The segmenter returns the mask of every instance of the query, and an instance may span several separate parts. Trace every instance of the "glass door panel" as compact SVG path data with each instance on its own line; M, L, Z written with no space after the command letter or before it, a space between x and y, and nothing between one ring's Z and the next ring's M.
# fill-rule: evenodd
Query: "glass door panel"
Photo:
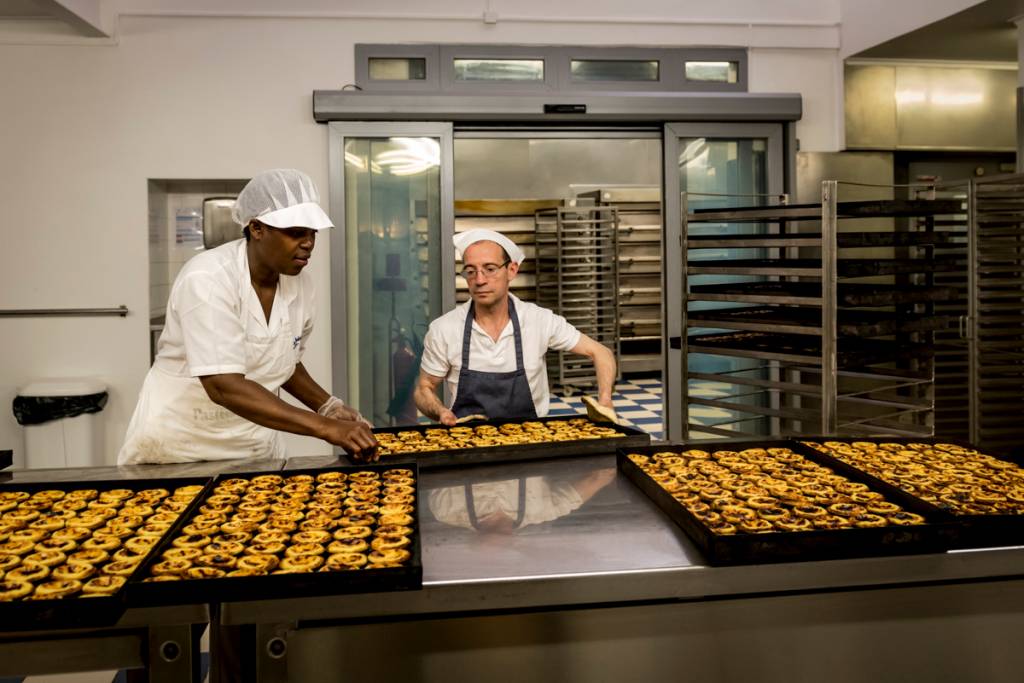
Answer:
M765 151L767 145L763 139L709 139L700 137L680 139L683 150L679 158L679 192L687 194L687 210L732 208L759 204L766 187ZM757 393L737 395L736 386L712 380L695 378L691 374L739 374L759 378L760 361L724 356L701 354L688 354L687 412L690 422L705 425L730 423L738 418L735 413L721 407L698 404L691 400L723 400L759 404L763 398ZM690 262L763 258L763 249L718 248L690 251L687 256ZM753 231L749 225L740 226L723 222L697 224L690 227L689 236L738 234ZM694 275L687 278L689 287L764 279L756 277L727 275ZM742 305L716 302L690 302L688 312L735 307ZM759 420L735 426L745 433L763 433L764 427ZM711 334L725 330L689 326L684 332L691 335Z
M334 334L333 351L337 386L340 368L346 369L341 384L347 388L347 401L377 426L415 424L418 418L412 398L427 324L446 310L445 295L451 296L450 287L444 288L446 244L450 244L450 192L445 192L445 173L450 191L450 164L450 132L434 130L402 130L407 124L350 124L354 130L339 132L332 160L332 212L341 204L343 220L334 219L341 231L332 240L332 306ZM395 129L393 135L359 134L369 125L379 130ZM449 230L445 239L444 228L446 215ZM345 324L339 334L339 319Z
M769 198L782 192L782 124L668 124L665 135L666 230L666 245L682 245L682 212L703 209L724 209L768 203ZM667 248L665 276L666 305L665 312L669 339L666 381L666 421L670 439L684 438L687 422L713 426L734 423L739 414L721 405L707 405L707 401L761 405L765 397L732 384L689 375L727 374L758 379L765 371L759 361L720 355L688 354L687 368L681 368L685 335L709 334L728 331L686 325L686 313L711 309L725 309L734 305L717 302L692 302L683 311L683 293L695 286L757 280L756 276L686 274L687 263L763 258L763 250L747 248L683 249ZM690 225L689 236L760 232L764 227L720 222ZM764 433L770 427L764 419L754 419L725 428L748 434Z

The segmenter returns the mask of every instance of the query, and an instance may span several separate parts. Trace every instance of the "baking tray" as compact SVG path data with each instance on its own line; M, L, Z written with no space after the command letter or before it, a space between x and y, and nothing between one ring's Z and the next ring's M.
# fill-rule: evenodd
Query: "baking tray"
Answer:
M798 362L820 362L822 351L820 335L792 334L757 332L729 332L725 333L690 335L688 341L690 353L702 353ZM866 366L898 360L923 360L933 357L935 347L931 345L858 338L843 338L839 340L836 356L838 368L862 368Z
M707 260L690 260L687 266L687 274L728 274L801 275L803 270L808 275L820 273L822 266L821 259L742 259L730 260L713 259ZM955 259L859 259L839 258L836 262L837 276L841 278L851 278L903 274L962 271L963 265Z
M729 440L725 441L698 441L685 445L663 445L617 451L617 467L687 534L712 565L730 565L821 560L943 552L956 544L958 529L947 514L889 485L879 485L854 473L841 472L851 480L866 484L906 510L923 515L928 523L922 525L752 534L738 533L732 536L716 535L628 458L629 453L651 454L666 451L679 452L691 448L706 450L742 450L746 448L763 448L786 447L796 451L794 442L787 440ZM832 467L831 459L819 459L801 450L800 454L820 464Z
M954 547L958 548L1024 545L1024 515L1001 514L987 515L964 515L943 507L943 511L961 526L959 541ZM880 443L947 443L969 448L975 448L966 441L940 437L916 437L876 436L862 437L808 436L795 439L800 453L808 456L812 453L831 462L830 466L855 470L865 480L896 488L895 485L829 455L821 453L799 441L832 441L851 442L858 441ZM987 450L976 449L985 454L1024 467L1024 459L1008 456ZM908 492L899 489L905 495L920 500ZM933 505L922 500L925 505Z
M270 599L420 589L422 585L422 568L419 511L419 473L414 463L400 465L413 470L416 490L413 515L414 529L408 566L396 568L306 573L206 579L187 579L163 582L143 582L151 567L171 545L177 534L168 534L161 542L128 584L128 603L132 606L156 606L210 602L239 602ZM399 464L377 464L299 469L277 472L226 473L217 477L202 495L203 502L222 480L236 478L249 479L259 475L276 474L286 477L305 474L314 475L330 471L349 472L370 470L379 472L396 468ZM201 505L201 501L181 524L186 526Z
M916 286L898 287L890 285L855 283L838 283L836 298L838 305L856 307L879 306L957 300L962 293L956 288L943 286ZM701 285L695 284L690 286L691 294L718 297L728 297L721 300L735 301L735 297L752 297L751 303L785 303L781 298L804 300L791 303L816 303L808 300L821 299L821 283L807 282L783 282L759 281L755 282L722 283Z
M393 463L414 461L423 469L453 466L478 465L500 462L520 461L612 453L618 448L629 448L649 445L651 439L648 433L633 427L609 424L626 436L597 439L483 447L413 453L404 453L382 456L380 462ZM426 429L442 427L436 424L373 429L374 433L396 433L404 431L418 431L423 434ZM463 423L457 426L475 427L483 425L499 426L512 422L521 423L525 420L480 420ZM585 414L564 416L551 416L529 420L544 423L561 420L585 418Z
M127 588L153 558L157 549L167 541L186 518L190 517L201 500L208 494L211 477L169 478L60 482L50 481L0 484L0 490L10 489L32 493L42 490L70 490L87 488L102 491L118 488L124 488L136 491L153 488L164 488L169 490L188 485L202 485L205 489L197 494L160 541L154 545L123 586L114 595L91 598L73 598L57 600L41 600L0 602L0 631L27 631L49 629L93 628L111 626L117 622L128 607ZM197 604L194 600L187 604Z
M761 306L751 308L705 309L687 312L687 320L705 323L700 327L715 328L724 324L737 329L746 329L744 325L754 325L777 329L784 327L801 328L820 328L822 317L820 308L788 306ZM839 310L837 317L837 331L839 335L853 337L871 337L886 336L898 333L933 331L948 328L953 320L952 316L932 315L906 315L883 311Z
M687 239L687 248L755 248L795 246L819 246L822 239L822 233L786 232L788 233L728 234L688 234ZM925 245L946 245L952 243L956 233L945 231L908 231L902 232L881 231L877 232L840 232L835 236L838 248L891 247L905 247Z
M961 214L966 211L964 200L951 200L943 199L927 200L911 199L885 200L842 201L837 203L836 210L838 218L920 217L940 215ZM787 220L821 220L823 209L820 203L756 206L733 208L706 208L694 209L689 216L689 222L737 222L748 221L765 222Z

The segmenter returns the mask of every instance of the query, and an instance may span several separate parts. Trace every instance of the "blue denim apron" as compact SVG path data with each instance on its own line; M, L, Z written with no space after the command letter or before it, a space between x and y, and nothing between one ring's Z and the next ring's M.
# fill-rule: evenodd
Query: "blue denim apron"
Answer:
M471 338L475 304L471 301L465 324L462 351L462 364L459 376L456 399L451 410L458 417L476 414L483 414L492 419L535 419L537 415L524 366L521 331L513 300L508 297L509 315L513 325L516 360L516 371L498 373L469 370Z

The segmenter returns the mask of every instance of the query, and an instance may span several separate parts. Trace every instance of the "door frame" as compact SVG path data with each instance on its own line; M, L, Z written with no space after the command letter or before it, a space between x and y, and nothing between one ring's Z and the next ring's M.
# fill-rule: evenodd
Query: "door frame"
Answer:
M766 143L766 195L779 195L784 193L792 173L787 159L794 154L786 143L793 127L782 121L775 123L716 123L672 122L664 124L663 143L663 212L664 228L663 251L662 341L663 357L663 434L667 441L682 441L688 436L683 412L687 410L687 369L683 363L686 352L686 306L681 297L687 286L685 254L687 247L682 226L683 208L680 190L680 171L678 163L681 139L699 137L717 139L764 139Z
M352 405L358 403L358 390L349 384L360 359L349 353L351 347L350 336L355 326L349 326L349 295L358 290L349 287L356 275L348 264L348 233L346 227L346 194L344 164L345 140L351 138L430 137L439 139L441 149L440 181L441 283L442 310L449 310L455 302L455 283L454 220L453 124L449 122L391 122L385 121L365 122L331 121L328 125L329 215L341 233L335 232L330 240L331 346L333 393Z

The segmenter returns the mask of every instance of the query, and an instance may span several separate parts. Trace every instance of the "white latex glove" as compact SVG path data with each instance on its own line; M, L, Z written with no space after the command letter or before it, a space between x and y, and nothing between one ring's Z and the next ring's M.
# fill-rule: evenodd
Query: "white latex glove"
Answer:
M332 395L324 403L317 411L318 414L324 417L332 419L363 422L368 427L373 428L373 425L367 420L356 410L350 407L346 406L342 400Z

